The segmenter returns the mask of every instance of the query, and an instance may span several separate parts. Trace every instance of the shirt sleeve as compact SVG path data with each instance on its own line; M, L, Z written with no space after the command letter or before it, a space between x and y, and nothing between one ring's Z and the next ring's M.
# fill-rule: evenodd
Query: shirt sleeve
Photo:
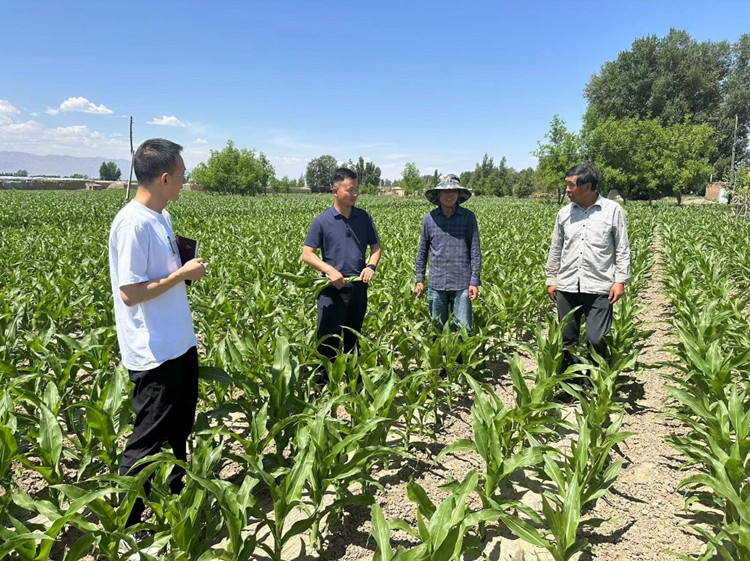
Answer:
M148 248L149 242L147 233L132 225L125 225L117 230L115 244L117 255L117 271L119 287L141 283L149 280L147 275L148 259Z
M470 254L471 256L471 271L470 286L478 286L482 283L480 279L481 273L481 253L479 231L476 217L472 212L470 223L472 230Z
M549 286L556 286L558 282L557 278L559 271L561 259L561 255L563 244L563 235L562 228L560 224L560 216L558 212L555 222L555 226L553 232L553 236L545 269L547 279L545 283Z
M627 283L631 281L630 268L630 255L629 240L623 208L618 206L615 218L614 231L615 253L615 283Z
M416 283L423 283L425 278L428 255L430 245L429 232L427 225L429 215L424 218L421 229L420 241L415 268L416 278Z
M367 212L368 222L368 237L367 244L371 246L375 244L381 243L371 215Z
M323 244L323 235L322 228L320 222L317 217L313 221L311 225L306 239L303 245L311 247L315 249L321 248Z

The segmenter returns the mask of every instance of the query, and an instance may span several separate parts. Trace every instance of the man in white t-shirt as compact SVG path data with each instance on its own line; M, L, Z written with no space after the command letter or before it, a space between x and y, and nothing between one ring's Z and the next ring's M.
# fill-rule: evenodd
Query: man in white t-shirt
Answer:
M134 385L133 404L135 414L134 429L124 449L120 474L136 473L131 468L139 460L160 451L164 443L168 443L179 460L186 460L186 445L193 426L198 395L198 366L197 345L184 280L197 281L205 275L208 263L199 257L181 264L170 215L165 209L168 201L176 201L184 182L185 167L180 145L164 139L151 139L143 142L135 153L134 170L139 184L135 198L119 211L112 224L109 240L109 260L118 340L123 362ZM139 498L128 517L127 526L140 522L145 505ZM183 487L183 472L175 468L170 481L171 490L176 493Z

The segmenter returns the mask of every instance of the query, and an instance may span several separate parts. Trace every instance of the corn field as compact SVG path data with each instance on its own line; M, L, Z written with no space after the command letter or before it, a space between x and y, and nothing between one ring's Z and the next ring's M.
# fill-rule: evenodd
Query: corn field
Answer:
M539 559L566 560L593 553L590 538L604 521L591 515L594 506L612 490L625 463L622 452L630 434L622 424L641 370L640 352L651 331L642 322L640 296L653 274L655 234L661 236L662 287L669 300L674 374L667 381L671 397L663 409L681 428L669 441L689 472L681 486L691 530L702 536L702 550L681 553L684 559L750 560L750 226L720 208L626 205L634 279L616 308L608 361L593 359L562 372L561 331L546 295L543 270L557 206L550 202L476 198L466 205L477 214L482 240L483 272L472 333L436 332L425 303L413 297L414 267L422 215L431 208L425 200L362 196L358 204L372 214L383 244L383 259L369 290L369 305L358 352L336 358L326 388L316 385L315 294L318 279L300 260L301 247L312 218L332 203L327 196L221 197L186 192L170 207L177 233L199 239L210 273L188 289L201 356L199 409L182 493L172 496L166 480L178 461L165 449L135 477L116 475L122 449L131 427L130 383L119 359L108 274L107 239L110 223L122 204L122 193L28 193L7 191L0 195L0 560L154 559L144 546L161 548L158 558L172 560L327 559L331 537L344 531L351 512L365 512L369 520L368 557L379 561L488 559L488 543L499 535L525 541ZM438 465L448 456L478 457L476 469L442 481L436 494L419 482L417 456ZM154 531L148 542L137 543L124 527L129 510L152 475L148 520L138 527ZM407 484L403 502L412 504L413 517L390 518L381 500L386 475ZM469 414L472 437L437 446L444 424L463 409ZM592 386L584 397L570 381L584 372ZM497 395L496 385L501 378L512 387L512 404ZM577 406L561 404L559 394L582 398Z

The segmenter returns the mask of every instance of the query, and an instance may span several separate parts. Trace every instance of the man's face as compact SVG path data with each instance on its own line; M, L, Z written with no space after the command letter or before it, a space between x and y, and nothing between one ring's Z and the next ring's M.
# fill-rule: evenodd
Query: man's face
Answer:
M442 190L442 189L438 191L438 198L441 205L442 206L450 208L455 206L458 200L459 194L459 189L452 189Z
M186 168L182 157L178 156L177 164L173 172L167 174L167 184L165 188L165 193L167 200L174 201L178 199L180 191L184 183Z
M357 180L352 180L351 178L347 178L333 186L333 191L335 199L340 205L347 207L353 207L357 200L359 192L358 189L358 184Z
M581 203L583 198L589 193L591 186L590 182L581 185L577 185L577 176L569 176L565 178L565 193L572 202Z

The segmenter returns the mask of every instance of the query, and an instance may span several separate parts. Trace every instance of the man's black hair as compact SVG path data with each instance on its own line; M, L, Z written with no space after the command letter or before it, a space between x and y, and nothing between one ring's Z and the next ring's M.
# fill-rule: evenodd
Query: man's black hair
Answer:
M592 164L588 163L583 163L573 167L567 172L565 177L576 176L576 185L579 186L587 183L591 183L591 190L597 191L598 182L600 178L600 174Z
M336 170L333 175L332 182L333 186L347 179L350 179L354 181L357 180L357 174L352 170L348 168L342 167Z
M172 173L177 166L179 155L183 148L182 146L166 139L158 138L154 138L142 142L135 153L134 160L134 171L139 184L142 185L147 185L159 177L164 173Z

